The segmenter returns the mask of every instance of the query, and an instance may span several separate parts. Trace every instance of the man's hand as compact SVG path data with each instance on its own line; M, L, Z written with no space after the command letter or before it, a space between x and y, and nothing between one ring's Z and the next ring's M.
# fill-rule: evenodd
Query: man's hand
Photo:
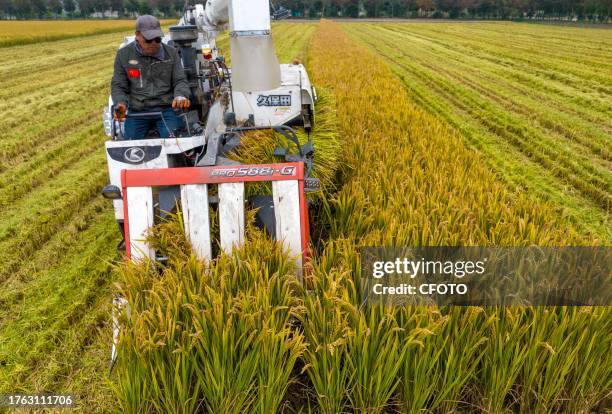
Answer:
M180 96L176 96L178 97L175 97L172 103L172 108L176 109L180 109L187 110L190 106L190 101L186 97Z
M115 106L114 113L114 118L115 120L124 121L126 117L127 106L122 103L120 103Z

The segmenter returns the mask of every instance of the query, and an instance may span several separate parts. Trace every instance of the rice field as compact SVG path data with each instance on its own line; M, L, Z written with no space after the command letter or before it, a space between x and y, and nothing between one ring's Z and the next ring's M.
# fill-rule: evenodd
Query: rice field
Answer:
M194 258L176 221L158 228L152 238L171 260L162 270L153 264L123 265L115 248L119 238L110 204L98 195L107 182L100 111L107 98L116 45L124 33L102 34L38 44L0 48L0 124L5 133L0 141L0 208L6 212L0 222L0 392L71 392L77 395L77 412L344 413L554 412L585 413L610 408L612 319L608 307L473 308L370 308L361 306L359 246L446 245L520 246L609 245L611 101L611 35L605 30L512 24L340 23L324 21L315 23L279 23L272 28L280 61L302 60L322 97L321 173L328 185L314 217L320 232L311 271L303 286L293 278L291 261L280 248L254 228L248 228L247 244L231 258L222 256L205 272L203 264ZM120 290L132 306L114 374L107 377L110 352L110 297ZM27 72L20 69L25 61L32 62Z
M79 20L57 21L14 21L2 20L0 23L0 47L37 43L99 34L120 32L134 29L134 20ZM162 25L174 24L174 20L161 20Z

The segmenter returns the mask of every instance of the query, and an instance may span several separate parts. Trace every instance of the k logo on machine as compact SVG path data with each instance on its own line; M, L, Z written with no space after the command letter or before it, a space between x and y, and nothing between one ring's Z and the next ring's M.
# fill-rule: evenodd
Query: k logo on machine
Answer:
M162 147L161 145L150 145L148 146L119 147L113 148L107 148L107 151L111 159L118 162L136 165L141 164L144 162L149 162L159 157L161 153Z
M143 161L146 155L144 150L139 147L133 147L126 149L123 156L125 160L131 163L139 163Z

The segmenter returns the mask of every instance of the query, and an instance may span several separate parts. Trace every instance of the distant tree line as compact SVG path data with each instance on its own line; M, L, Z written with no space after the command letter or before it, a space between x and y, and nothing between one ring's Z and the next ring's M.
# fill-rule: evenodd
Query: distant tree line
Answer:
M422 17L431 18L467 18L490 19L535 19L610 21L612 16L612 0L283 0L275 2L289 9L295 17L323 17L414 18Z
M327 17L380 18L454 18L560 20L571 21L582 20L610 22L612 15L612 0L273 0L274 5L288 8L294 17L309 18ZM184 0L0 0L0 18L8 19L57 18L86 18L98 16L126 17L141 14L155 14L161 17L176 17L183 11ZM206 0L195 0L204 4Z
M155 14L161 17L173 17L178 16L183 12L184 0L0 0L0 17L6 19L28 19L59 18L87 18L99 16L131 17L141 14Z

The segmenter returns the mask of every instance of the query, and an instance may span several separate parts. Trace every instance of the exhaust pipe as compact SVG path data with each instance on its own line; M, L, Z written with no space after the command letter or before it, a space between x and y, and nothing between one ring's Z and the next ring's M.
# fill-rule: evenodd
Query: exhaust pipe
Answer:
M280 65L274 49L271 32L269 0L229 0L230 43L232 62L232 85L234 90L244 92L269 90L279 88L281 81Z

